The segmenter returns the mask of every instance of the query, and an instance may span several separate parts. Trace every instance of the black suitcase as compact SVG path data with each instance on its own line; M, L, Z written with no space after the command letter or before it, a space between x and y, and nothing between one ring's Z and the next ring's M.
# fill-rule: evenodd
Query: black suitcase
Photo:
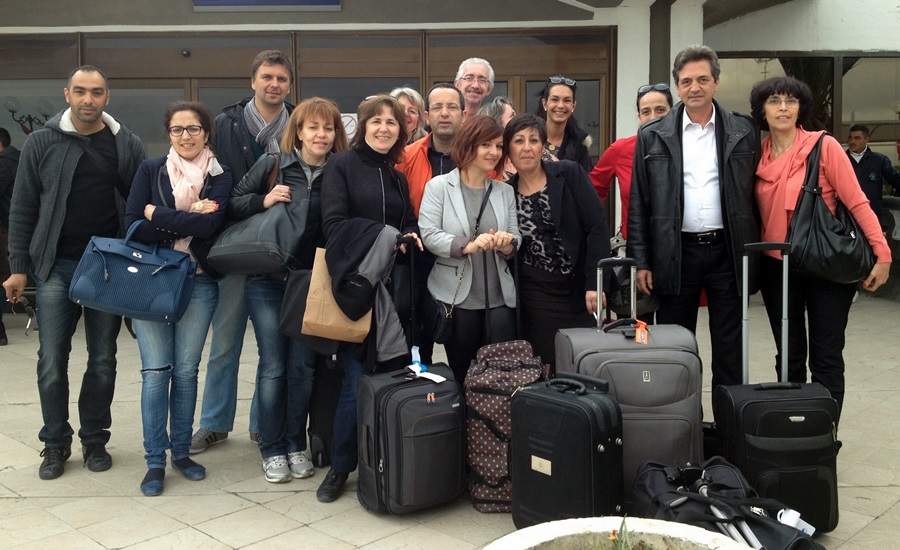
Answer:
M788 245L784 243L755 243L745 246L744 264L743 349L743 385L718 387L715 413L720 450L725 458L741 470L760 496L775 499L800 512L801 518L821 532L833 531L839 519L836 466L836 456L841 445L836 435L837 404L825 387L818 383L804 384L785 382L749 384L749 319L747 299L748 253L773 249L784 251L781 377L787 381L787 315Z
M357 395L359 467L358 480L358 499L366 509L397 514L411 512L451 501L463 493L466 486L465 461L465 404L463 394L449 367L441 363L428 367L428 372L445 377L446 381L438 383L423 377L413 377L410 369L362 376L358 382Z
M527 386L514 394L511 401L512 423L511 475L515 482L512 487L512 518L516 527L521 528L544 522L571 518L621 515L623 507L622 446L622 419L618 403L607 394L608 385L605 381L570 373L560 373L556 379Z

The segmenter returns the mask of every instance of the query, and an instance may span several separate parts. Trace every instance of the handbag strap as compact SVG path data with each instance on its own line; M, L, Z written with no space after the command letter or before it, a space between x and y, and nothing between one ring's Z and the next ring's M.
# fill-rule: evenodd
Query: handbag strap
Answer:
M489 197L494 185L491 185L487 187L481 203L479 212L476 218L475 224L475 228L472 241L478 230L482 216L488 202ZM460 275L454 295L447 316L450 317L452 315L464 276L466 270L470 262L470 257L467 257Z
M266 182L266 194L272 191L276 184L277 179L279 175L280 155L276 153L273 153L272 156L274 160L273 166L268 175Z

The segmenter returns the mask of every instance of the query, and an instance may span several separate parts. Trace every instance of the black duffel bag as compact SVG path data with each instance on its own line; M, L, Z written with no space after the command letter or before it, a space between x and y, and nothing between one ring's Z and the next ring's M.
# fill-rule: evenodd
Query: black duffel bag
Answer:
M632 516L684 523L726 535L753 548L763 547L768 550L824 550L823 546L813 541L811 536L794 527L780 523L775 517L788 506L775 500L759 497L740 471L722 457L715 456L697 466L689 465L684 467L670 466L650 461L644 463L637 473L634 484Z

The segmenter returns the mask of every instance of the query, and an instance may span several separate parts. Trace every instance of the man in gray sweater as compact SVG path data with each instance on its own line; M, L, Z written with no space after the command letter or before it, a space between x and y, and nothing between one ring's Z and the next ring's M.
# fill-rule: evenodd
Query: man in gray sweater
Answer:
M68 358L80 307L68 299L68 289L79 260L92 236L113 237L124 234L124 207L132 179L146 155L141 140L104 111L110 99L106 76L96 67L83 66L71 72L64 93L69 108L48 120L43 128L32 133L23 145L15 184L9 222L9 254L10 276L3 284L7 297L13 304L21 300L29 272L35 280L39 329L38 386L44 424L38 435L45 446L39 471L40 479L55 479L64 473L64 462L70 457L73 431L69 423ZM116 342L122 318L85 307L83 314L88 357L79 397L80 437L85 465L94 473L111 468L112 459L105 447L110 438L111 412L116 373Z

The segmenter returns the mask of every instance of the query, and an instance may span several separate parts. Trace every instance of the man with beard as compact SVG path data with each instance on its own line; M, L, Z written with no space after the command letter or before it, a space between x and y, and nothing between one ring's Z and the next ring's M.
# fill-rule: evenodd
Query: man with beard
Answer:
M3 283L8 300L15 303L21 300L29 272L35 278L39 330L38 387L44 424L38 435L44 446L38 477L47 481L63 475L65 461L70 457L73 431L68 421L68 366L72 340L80 306L68 299L68 291L75 270L91 236L116 237L124 234L124 207L132 179L146 155L140 139L104 111L110 98L106 75L94 66L82 66L70 73L64 93L69 108L46 121L44 128L31 133L22 149L10 213L9 236L10 277ZM79 436L85 465L93 472L108 471L113 461L105 446L110 439L111 408L116 376L116 340L122 323L120 317L84 307L83 314L88 357L78 402L80 422Z
M224 109L215 119L215 128L210 143L220 162L231 169L234 185L239 182L260 157L267 153L278 153L279 143L293 108L286 100L294 77L293 63L285 54L277 50L266 50L258 53L251 66L251 85L254 95ZM218 281L218 302L212 321L212 337L203 397L199 429L193 434L190 454L202 453L211 445L225 440L233 429L236 412L239 362L249 313L244 294L246 275L226 275ZM250 439L258 444L257 400L255 390L250 411Z
M463 92L465 99L464 119L477 114L484 100L489 96L493 89L495 73L489 62L484 59L472 57L462 62L459 67L454 84L457 88Z
M462 122L464 114L465 102L462 91L451 84L446 82L433 85L425 96L426 115L431 132L423 138L405 147L405 161L396 167L407 177L409 187L410 201L417 216L426 184L434 177L448 173L457 167L451 158L450 153ZM422 255L422 261L418 262L416 271L419 301L418 310L423 312L430 301L425 299L427 295L427 279L435 260L434 256L426 250ZM424 328L416 331L419 340L414 343L419 346L421 360L427 364L431 363L434 345L433 334L429 334Z

